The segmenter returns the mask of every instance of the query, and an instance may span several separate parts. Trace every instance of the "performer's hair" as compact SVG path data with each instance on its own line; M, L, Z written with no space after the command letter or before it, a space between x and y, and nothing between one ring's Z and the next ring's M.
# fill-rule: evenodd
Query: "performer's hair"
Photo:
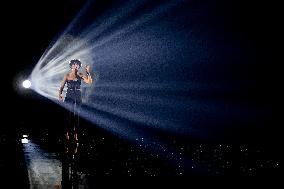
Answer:
M80 68L82 65L81 61L79 60L81 59L73 59L69 61L69 63L70 69L74 63L75 64L79 65Z

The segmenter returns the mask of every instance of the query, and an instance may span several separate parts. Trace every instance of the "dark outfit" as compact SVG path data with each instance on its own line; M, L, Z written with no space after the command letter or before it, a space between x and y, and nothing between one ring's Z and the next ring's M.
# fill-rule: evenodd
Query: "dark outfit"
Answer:
M63 188L78 188L79 180L78 181L77 165L76 150L78 147L78 143L74 143L74 135L75 133L79 134L79 111L82 103L81 94L81 79L78 75L76 80L67 80L66 82L67 86L67 90L66 95L64 101L66 103L70 106L70 110L68 112L69 116L66 117L68 118L67 122L65 134L67 131L71 140L70 141L66 141L65 146L66 150L62 160L62 183L61 183Z
M79 77L75 80L67 80L67 91L66 96L64 102L68 103L71 107L71 111L69 111L69 118L68 123L66 128L66 132L75 134L73 133L78 133L79 119L79 110L82 102L81 95L81 78Z

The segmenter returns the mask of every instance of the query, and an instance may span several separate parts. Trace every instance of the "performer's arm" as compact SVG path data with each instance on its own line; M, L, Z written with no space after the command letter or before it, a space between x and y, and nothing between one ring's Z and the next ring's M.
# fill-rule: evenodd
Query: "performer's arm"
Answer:
M90 66L87 66L85 67L86 75L81 73L80 75L84 81L84 82L88 84L92 84L92 77L90 71Z
M59 88L58 96L59 100L63 100L63 98L62 93L67 79L67 75L65 75L61 83L60 90Z

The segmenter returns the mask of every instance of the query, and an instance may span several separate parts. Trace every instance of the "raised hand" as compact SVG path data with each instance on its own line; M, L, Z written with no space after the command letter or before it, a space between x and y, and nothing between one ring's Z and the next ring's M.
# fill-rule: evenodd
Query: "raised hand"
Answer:
M85 67L86 72L89 74L90 72L90 67L91 66L87 65Z
M62 95L58 95L59 100L63 101L63 96Z

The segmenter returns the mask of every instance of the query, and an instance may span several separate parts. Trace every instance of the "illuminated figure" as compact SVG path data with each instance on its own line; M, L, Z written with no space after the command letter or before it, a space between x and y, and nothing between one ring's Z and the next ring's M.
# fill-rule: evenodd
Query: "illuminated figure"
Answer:
M67 90L66 95L64 101L70 105L71 105L72 111L69 112L70 116L69 124L67 124L66 134L66 138L68 142L72 136L71 141L76 140L74 141L78 142L78 130L79 118L78 111L82 102L81 95L81 80L88 84L92 84L92 78L90 72L90 66L86 66L85 68L86 74L80 73L79 70L81 68L82 64L80 60L78 59L74 59L69 62L69 65L71 69L71 71L65 75L61 83L58 96L59 100L63 100L62 92L66 83L67 83Z
M78 59L74 59L69 62L69 64L71 71L65 75L61 83L59 91L58 98L66 103L71 106L71 111L69 111L69 122L66 126L65 136L66 138L65 149L65 153L64 157L62 161L62 188L78 188L79 184L78 181L78 177L76 161L78 146L78 138L79 116L79 109L81 105L82 101L81 95L81 80L88 84L92 84L92 78L90 72L90 66L86 66L85 69L86 74L80 73L79 70L82 66L82 62ZM62 93L66 83L67 83L67 90L66 95L64 100L62 94Z

